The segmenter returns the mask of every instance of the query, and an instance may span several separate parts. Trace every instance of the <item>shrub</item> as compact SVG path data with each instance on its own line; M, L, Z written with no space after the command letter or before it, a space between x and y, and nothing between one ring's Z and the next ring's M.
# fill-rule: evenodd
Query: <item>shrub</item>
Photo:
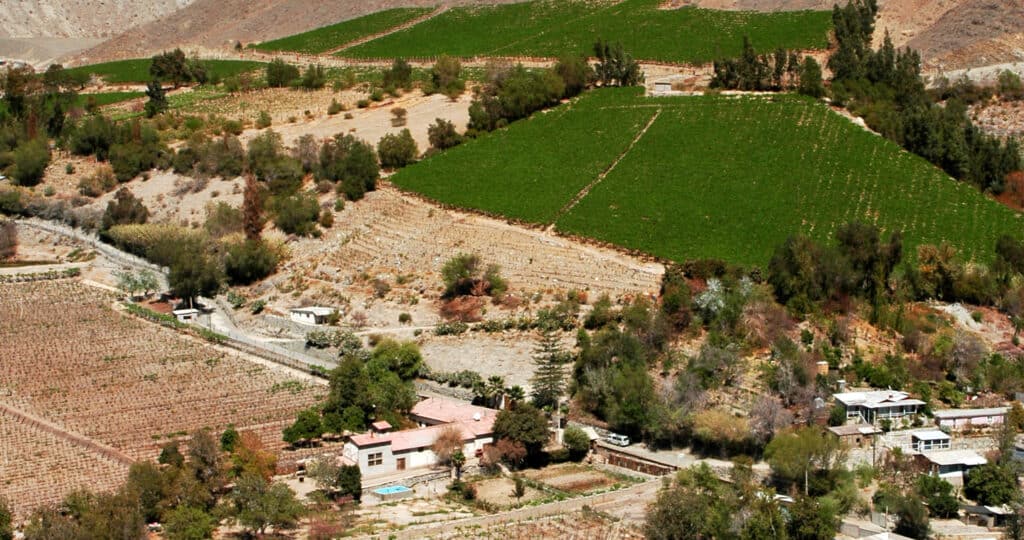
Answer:
M465 91L465 81L460 78L461 72L461 64L458 59L446 56L442 56L437 61L431 70L431 82L434 89L441 92L453 100Z
M339 183L338 191L351 200L360 200L366 192L376 190L376 182L379 176L379 167L376 154L369 144L350 135L339 134L322 145L319 155L319 165L316 170L315 175L318 180L328 180Z
M246 240L246 241L229 246L224 261L225 273L230 284L245 285L262 279L275 272L279 259L278 253L264 242L257 240Z
M237 136L243 132L244 127L241 121L235 120L225 120L222 125L222 130L225 135L229 134Z
M331 116L335 115L343 111L344 107L335 99L333 99L327 110L327 114Z
M414 162L417 155L418 151L415 141L408 129L403 129L400 134L389 134L382 137L377 146L377 150L382 166L386 168L400 168Z
M137 198L126 188L121 188L115 195L114 199L109 201L102 219L102 223L101 227L102 231L109 231L114 225L135 224L145 224L150 213L141 200Z
M326 229L332 227L334 222L334 218L332 213L328 211L322 211L320 217L318 221L321 227Z
M69 146L72 153L79 155L95 155L98 160L105 161L110 147L114 144L116 132L113 122L107 117L100 115L89 115L72 131L69 141Z
M457 132L453 123L447 120L438 117L428 128L428 139L432 148L439 150L444 150L458 145L463 142L463 137Z
M285 62L284 60L277 58L268 64L266 70L266 82L269 87L286 87L290 85L292 81L299 77L299 72L298 68Z
M315 229L315 225L320 213L320 208L317 200L314 196L307 194L299 194L277 199L275 203L275 224L285 233L303 236L312 234Z
M309 65L304 73L299 85L306 90L322 89L325 86L327 81L325 71L323 66L319 64L314 65Z
M444 323L439 324L435 327L434 332L436 336L454 335L458 335L466 332L469 328L467 324L463 322L457 321L456 322Z
M400 107L396 107L391 110L392 118L392 126L397 127L401 127L406 125L407 121L407 109Z
M117 184L117 180L114 175L113 170L108 166L102 166L93 174L87 177L84 177L79 181L78 188L80 194L89 197L97 197L106 193L113 189Z
M261 111L256 118L255 125L257 129L263 129L272 126L272 119L269 113L265 111Z
M370 103L371 102L367 99L361 99L357 101L357 108L363 109L369 107Z
M50 153L46 140L42 138L37 138L19 145L13 152L13 164L9 173L15 185L28 186L34 186L40 182L50 161Z
M403 324L407 324L411 322L412 318L410 314L406 312L402 312L404 313L400 313L398 319L399 323Z

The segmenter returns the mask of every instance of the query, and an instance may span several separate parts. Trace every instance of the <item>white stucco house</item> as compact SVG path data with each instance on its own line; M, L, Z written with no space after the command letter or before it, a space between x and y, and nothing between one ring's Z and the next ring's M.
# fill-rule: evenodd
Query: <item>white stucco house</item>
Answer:
M312 307L294 308L289 311L290 315L290 320L297 323L309 325L320 325L325 324L328 318L336 311L334 308L319 306L310 306Z
M922 400L910 398L906 392L887 390L880 391L866 391L837 393L833 395L837 404L845 410L847 420L854 420L871 424L887 419L896 420L916 416L926 404Z
M373 429L366 433L350 436L343 449L344 457L359 465L364 478L391 474L404 470L433 467L439 460L431 448L440 434L448 429L456 429L463 439L463 453L468 458L480 457L485 445L493 442L493 426L498 411L461 402L436 398L427 398L416 404L411 411L410 418L422 427L398 431L390 431L391 426L385 422L374 424Z

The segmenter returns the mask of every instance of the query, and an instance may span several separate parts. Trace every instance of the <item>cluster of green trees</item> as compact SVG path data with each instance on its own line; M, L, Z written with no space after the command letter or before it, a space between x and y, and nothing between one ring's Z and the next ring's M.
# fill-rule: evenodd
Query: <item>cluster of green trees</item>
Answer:
M48 137L57 137L64 133L67 113L73 107L77 97L77 90L86 82L79 77L70 75L59 65L52 65L43 74L36 74L30 67L10 67L0 73L0 170L17 185L32 186L39 183L50 160Z
M643 76L638 63L622 49L621 44L610 44L599 40L594 47L598 62L596 68L590 66L586 57L563 56L552 69L528 69L520 65L509 68L493 68L483 86L471 104L470 110L469 135L505 127L509 123L556 104L562 99L574 97L588 87L598 83L604 86L631 86L643 83Z
M920 73L920 58L917 52L909 49L896 50L887 35L878 51L872 50L871 43L878 8L875 0L851 0L845 8L835 7L833 13L837 49L829 59L828 66L833 72L831 93L835 102L845 105L879 133L940 167L953 177L972 183L980 189L997 194L1004 190L1007 174L1021 169L1020 149L1014 140L1002 142L998 137L987 135L971 123L962 100L951 98L943 107L935 104L925 89Z
M84 156L94 156L100 161L109 161L115 176L119 182L126 182L151 169L167 169L172 167L174 152L167 147L154 127L150 124L135 120L128 122L117 123L102 115L95 114L87 116L78 122L69 124L63 134L63 144L73 154Z
M164 536L170 540L209 538L220 523L237 523L248 533L263 533L269 526L279 531L295 527L305 510L285 484L270 482L276 463L275 455L264 450L258 438L252 433L240 433L229 427L218 441L209 431L201 430L192 433L189 439L187 456L181 453L177 442L168 443L162 450L157 464L145 461L135 463L130 467L126 482L114 493L94 493L84 490L71 493L60 504L36 509L29 517L24 533L27 539L141 538L145 536L147 523L162 522ZM0 500L0 538L10 531L10 514Z
M291 445L318 438L324 433L361 432L373 421L384 420L395 426L403 425L403 415L415 405L416 395L412 381L419 373L422 366L422 357L415 343L384 339L371 350L366 350L360 340L345 339L340 343L339 365L329 373L329 392L324 402L317 407L301 412L294 423L283 431L283 439Z
M272 88L290 87L308 90L322 89L327 83L326 71L322 65L316 64L311 64L300 74L299 68L279 58L276 58L267 65L265 72L266 85Z
M774 490L762 488L754 480L748 463L735 463L730 483L720 479L707 465L703 464L679 472L670 484L660 492L656 501L648 511L644 527L645 537L651 540L699 539L704 538L732 539L827 540L835 537L840 509L832 498L798 497L795 502L785 507L774 496Z
M710 83L710 88L735 89L749 91L772 91L794 90L817 99L825 95L825 89L823 85L821 67L814 58L807 56L801 61L797 52L779 48L772 54L757 54L749 38L744 37L742 52L739 58L719 60L714 62L714 75Z

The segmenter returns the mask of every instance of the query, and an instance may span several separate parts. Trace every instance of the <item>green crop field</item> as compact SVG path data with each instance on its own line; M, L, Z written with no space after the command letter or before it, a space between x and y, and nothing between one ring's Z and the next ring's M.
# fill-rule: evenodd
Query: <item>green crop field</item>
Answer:
M480 56L528 56L555 57L567 53L591 53L592 44L599 38L621 42L634 57L647 60L691 62L700 62L737 55L740 51L743 36L749 36L757 49L768 51L780 47L796 49L823 48L827 46L827 34L831 27L831 13L826 11L808 11L765 13L723 11L688 8L669 10L657 9L662 0L625 0L619 3L566 0L536 0L532 2L494 6L454 8L414 26L339 52L343 56L355 58L430 57L446 54L465 57Z
M740 264L765 265L774 248L794 232L826 241L840 224L856 220L874 223L886 231L903 230L907 253L914 254L915 245L948 241L968 257L990 261L996 237L1004 233L1020 235L1022 221L1017 214L880 137L867 132L817 102L795 96L647 98L627 89L596 91L563 106L408 167L392 177L392 183L440 201L539 223L555 223L557 230L598 239L673 260L719 258ZM628 149L617 165L563 216L559 211ZM657 113L652 124L630 149L630 143Z
M253 45L250 48L269 51L291 51L312 54L317 54L325 52L355 40L376 34L398 26L430 12L431 8L397 8L383 11L288 37Z
M67 69L72 73L78 73L82 72L101 77L108 83L117 84L145 83L152 80L149 70L151 62L150 58L117 61L90 65ZM265 64L260 62L227 60L205 60L201 63L205 65L210 76L226 77L236 75L240 73L261 69Z
M85 106L92 99L97 106L104 106L145 96L145 92L104 92L106 93L80 94L76 97L76 105L81 106Z

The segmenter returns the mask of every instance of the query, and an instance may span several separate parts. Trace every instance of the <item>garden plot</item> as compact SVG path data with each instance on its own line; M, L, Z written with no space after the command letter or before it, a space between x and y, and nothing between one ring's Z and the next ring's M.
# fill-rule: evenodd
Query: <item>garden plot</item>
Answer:
M154 458L165 441L203 427L219 430L232 422L241 430L249 426L283 425L299 411L317 402L325 390L303 376L253 362L170 330L116 312L112 307L114 295L70 280L51 282L0 285L0 340L6 352L0 358L0 401L111 446L136 459ZM279 433L271 431L268 446L278 442Z
M560 464L551 466L538 470L530 470L523 473L527 478L544 484L558 490L575 494L585 494L605 489L622 483L622 480L613 477L597 469L576 464Z
M41 430L16 417L0 411L0 495L12 503L15 515L24 517L33 509L42 505L59 502L64 496L73 491L83 489L94 491L113 490L123 482L127 474L127 466L53 434Z

